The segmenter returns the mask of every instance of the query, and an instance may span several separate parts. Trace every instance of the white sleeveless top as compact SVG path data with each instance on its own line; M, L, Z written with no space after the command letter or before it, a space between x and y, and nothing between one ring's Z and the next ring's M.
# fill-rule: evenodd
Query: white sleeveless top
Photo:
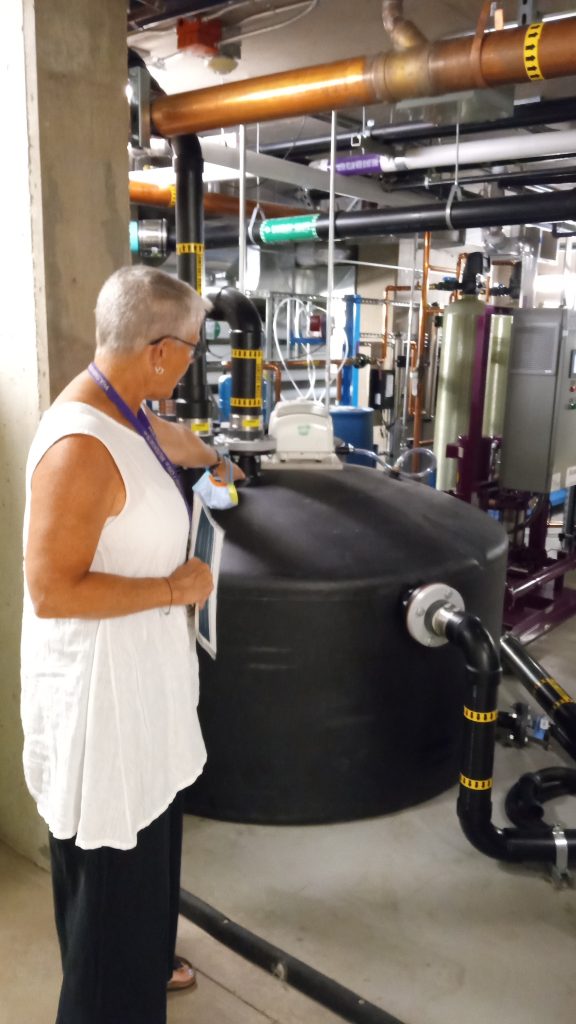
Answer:
M36 617L25 582L22 640L22 718L25 738L24 768L27 785L53 835L61 840L75 836L77 845L87 850L103 846L126 849L136 846L137 832L164 812L179 790L191 784L202 771L206 756L196 710L198 699L198 667L192 627L186 608L158 609L107 619L43 619ZM58 440L70 434L88 434L100 440L110 452L123 479L127 498L122 512L106 521L90 569L130 577L166 577L185 561L189 524L187 509L177 488L141 436L93 407L79 402L66 402L53 406L42 418L27 461L24 545L28 536L31 475L46 451ZM71 501L75 482L70 479Z

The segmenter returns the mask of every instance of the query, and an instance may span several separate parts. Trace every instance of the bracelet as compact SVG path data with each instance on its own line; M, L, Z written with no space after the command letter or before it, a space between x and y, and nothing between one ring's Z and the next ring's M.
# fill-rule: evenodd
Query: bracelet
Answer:
M173 604L173 590L170 581L168 577L161 578L167 583L170 591L170 602L167 610L162 609L164 615L169 615Z
M219 455L219 456L216 462L211 465L207 467L208 471L211 472L217 469L219 465L223 465L224 461L225 461L225 457Z

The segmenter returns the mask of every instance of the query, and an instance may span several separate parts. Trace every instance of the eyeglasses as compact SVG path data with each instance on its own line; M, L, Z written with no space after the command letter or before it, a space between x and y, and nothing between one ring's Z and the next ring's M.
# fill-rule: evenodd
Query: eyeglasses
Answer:
M149 345L154 345L158 344L164 340L175 340L185 345L193 350L191 357L191 364L202 354L203 350L202 342L193 343L174 335L165 335L146 343Z

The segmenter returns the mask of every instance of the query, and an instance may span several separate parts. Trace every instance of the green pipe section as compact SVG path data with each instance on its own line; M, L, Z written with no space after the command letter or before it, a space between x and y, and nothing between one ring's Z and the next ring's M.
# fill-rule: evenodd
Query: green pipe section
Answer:
M261 242L268 244L277 244L287 242L296 242L312 240L317 241L319 237L316 230L316 224L320 215L278 218L265 220L257 226Z

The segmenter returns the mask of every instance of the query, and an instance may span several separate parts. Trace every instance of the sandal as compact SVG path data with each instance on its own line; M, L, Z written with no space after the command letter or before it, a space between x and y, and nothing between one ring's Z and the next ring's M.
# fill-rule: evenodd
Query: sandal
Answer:
M197 979L195 970L189 960L181 956L175 956L173 968L174 972L171 979L167 984L167 990L172 991L186 989L194 989L197 985ZM188 976L181 980L174 977L175 972L186 970Z

